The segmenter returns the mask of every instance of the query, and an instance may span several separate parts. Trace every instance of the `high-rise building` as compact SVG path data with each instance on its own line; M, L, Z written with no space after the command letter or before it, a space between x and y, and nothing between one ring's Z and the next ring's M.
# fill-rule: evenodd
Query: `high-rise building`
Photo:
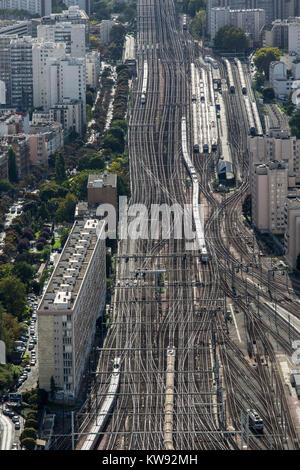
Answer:
M52 25L44 25L42 24L37 27L37 37L46 41L49 41L57 43L66 43L66 53L71 55L73 57L85 57L86 50L86 46L85 25L81 24L74 24L67 22L59 22Z
M79 6L80 9L85 11L89 16L90 12L90 0L64 0L64 4L68 7L73 6Z
M57 93L52 93L53 89L51 86L51 81L49 65L49 59L58 59L65 56L66 46L64 43L37 41L33 45L32 53L33 75L33 81L34 85L33 90L33 99L34 107L38 108L42 107L44 110L48 110L57 100Z
M86 54L86 84L92 88L96 89L96 88L98 84L100 73L100 53L97 51L92 51Z
M92 347L96 328L96 321L102 314L105 305L106 293L106 255L105 240L100 236L105 227L103 221L88 219L84 220L76 220L74 224L38 309L39 361L39 386L47 391L51 391L51 381L59 389L72 397L77 395L90 351Z
M233 10L240 9L264 9L266 17L266 24L271 24L274 20L279 19L285 19L291 16L295 16L295 9L299 0L207 0L206 6L206 10L207 32L210 37L211 9L217 7L229 7Z
M0 80L4 82L6 87L6 105L11 106L11 64L10 45L11 39L17 39L17 36L8 36L2 35L4 36L0 36Z
M0 9L15 9L24 10L28 12L33 15L37 14L41 16L48 15L52 13L52 0L0 0Z
M33 80L32 57L32 45L34 40L28 36L25 37L11 40L10 46L11 80L11 105L21 110L25 110L33 107Z
M57 13L46 16L42 18L40 24L45 25L53 25L59 22L66 22L74 24L82 24L85 26L86 36L86 45L90 44L89 43L89 18L86 12L82 10L76 6L70 6L68 10L65 10L61 13Z
M284 207L288 189L288 169L285 162L271 161L265 164L254 164L251 185L252 207L252 223L258 230L265 231L269 231L276 234L281 234L285 232L285 226Z
M288 196L284 211L285 217L286 227L285 240L285 253L287 260L289 264L292 268L296 268L297 264L297 259L300 254L300 198L293 196Z

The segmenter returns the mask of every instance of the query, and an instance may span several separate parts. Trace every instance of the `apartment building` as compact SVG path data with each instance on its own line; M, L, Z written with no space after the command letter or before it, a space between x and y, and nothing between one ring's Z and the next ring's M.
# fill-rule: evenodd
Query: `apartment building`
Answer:
M63 148L64 142L64 135L63 128L61 124L57 122L35 121L35 123L30 125L30 134L28 137L30 149L30 163L33 165L38 165L40 164L48 166L48 158Z
M11 20L11 21L4 22L0 22L0 36L3 35L15 35L18 37L32 35L32 25L31 21L15 21Z
M265 28L264 32L263 43L263 47L277 47L281 49L288 49L289 25L288 20L275 20L272 24Z
M86 54L86 84L92 88L95 89L97 88L99 80L101 66L100 61L100 53L97 51L92 51Z
M61 13L57 13L46 16L42 18L40 24L43 25L53 25L59 22L67 22L73 24L82 24L85 26L86 36L86 45L90 44L89 43L89 18L86 12L77 6L71 6L66 10Z
M210 33L211 39L214 39L216 34L221 27L230 24L243 29L254 43L259 44L264 26L265 26L265 10L261 9L235 10L231 10L228 6L221 8L212 8L211 13L211 18Z
M118 24L113 20L102 20L100 24L100 43L104 45L106 45L110 43L110 34L112 27L116 24Z
M103 203L111 204L117 209L117 174L109 174L105 170L103 174L90 174L88 180L87 188L88 194L88 204L92 206L96 206Z
M7 110L0 113L0 138L6 135L12 135L16 134L25 133L25 134L29 132L29 115L26 113L15 113L17 112Z
M10 43L10 57L11 79L11 105L19 109L24 110L34 107L33 98L33 80L32 57L32 45L35 40L28 36L25 36L17 39L12 39Z
M4 82L6 87L6 100L5 104L9 106L11 105L11 76L12 78L11 69L11 60L10 43L12 39L17 39L17 35L12 36L2 35L0 38L0 80Z
M252 224L259 230L264 231L268 231L275 234L283 234L285 231L285 224L284 207L288 189L288 169L285 162L272 161L262 164L254 164L251 182L252 210Z
M83 134L84 127L83 116L83 109L82 102L78 100L73 100L66 98L59 103L57 103L50 108L49 112L49 116L51 121L55 121L61 123L63 127L65 138L69 135L74 132L80 136Z
M252 137L248 136L248 145L250 156L250 172L254 170L254 165L266 163L272 160L281 161L285 162L288 168L289 184L291 187L300 182L300 141L294 136L279 138L267 136L256 136Z
M4 151L4 153L8 151L9 147L12 147L16 155L16 165L19 178L24 178L29 174L30 164L30 158L28 138L27 134L18 134L16 135L7 135L2 138L0 146L0 153Z
M49 41L55 43L64 43L66 46L66 53L71 55L73 57L85 57L86 49L86 33L84 24L73 24L69 22L59 22L55 24L46 25L42 24L37 26L37 37L45 41Z
M300 197L294 196L288 196L286 202L284 211L287 230L286 231L284 240L285 244L285 255L287 259L288 263L292 268L296 268L297 264L297 258L300 254Z
M0 9L15 9L24 10L33 15L41 15L39 16L50 15L52 12L52 0L0 0Z
M32 50L33 84L34 82L33 93L33 99L34 107L39 108L41 107L47 111L57 100L57 95L56 88L52 86L49 63L49 59L60 59L65 57L66 49L66 45L63 43L58 43L47 41L41 39L33 43Z
M89 16L90 12L90 0L64 0L64 4L68 7L75 6L79 6L80 10L81 10L85 11Z
M211 17L211 12L212 8L219 7L229 7L233 10L260 9L265 9L265 20L266 24L270 24L277 19L285 19L295 15L296 8L298 0L207 0L206 5L206 10L207 32L210 37L211 31L210 32Z
M56 387L67 393L72 397L78 394L82 378L95 335L96 321L102 314L105 305L106 293L106 255L105 240L100 236L104 228L104 223L94 219L75 220L71 231L38 309L39 361L39 386L47 391L51 391L51 378L53 377Z

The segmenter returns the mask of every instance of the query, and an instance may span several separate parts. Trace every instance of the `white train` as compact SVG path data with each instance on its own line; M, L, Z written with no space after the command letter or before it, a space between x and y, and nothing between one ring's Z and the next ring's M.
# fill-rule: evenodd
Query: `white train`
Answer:
M252 107L249 99L248 96L245 96L244 99L247 114L248 122L248 128L249 132L251 135L255 135L256 131L254 118L253 115Z
M143 83L142 88L141 103L144 104L146 103L146 97L148 81L148 64L146 60L144 61L143 74Z
M120 377L120 364L121 358L117 356L114 360L113 370L108 391L102 406L94 421L89 433L87 435L84 443L81 450L92 450L96 444L97 440L107 421L109 417L115 401L119 385Z
M261 121L258 110L257 105L255 101L252 101L251 106L252 104L252 109L255 122L255 127L256 127L255 131L256 135L261 136L263 135L263 131Z
M196 101L196 97L195 80L195 67L194 63L191 63L191 78L192 94L192 100L193 102Z
M244 73L242 66L242 65L239 59L235 58L234 60L238 68L239 76L241 85L241 89L243 94L247 94L247 89L245 80Z
M187 142L187 133L186 118L182 116L182 123L181 127L182 135L182 146L184 161L192 180L193 184L193 217L195 225L197 242L201 252L201 262L206 263L208 259L208 255L206 245L204 233L204 228L199 211L199 184L196 172L188 153Z
M235 93L235 84L233 78L232 70L231 65L228 59L224 59L224 62L226 66L228 79L228 87L231 93Z

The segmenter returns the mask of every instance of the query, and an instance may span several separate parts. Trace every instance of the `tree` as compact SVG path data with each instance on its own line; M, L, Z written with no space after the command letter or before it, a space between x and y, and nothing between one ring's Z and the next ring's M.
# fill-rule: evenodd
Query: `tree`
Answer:
M271 102L275 97L275 93L273 88L271 87L267 87L262 90L263 97L265 102Z
M68 193L64 201L61 202L55 214L55 220L58 222L73 222L75 209L77 203L77 199L75 195Z
M36 443L36 439L30 438L25 438L21 441L21 445L27 450L34 450L35 448Z
M29 438L36 439L37 435L37 433L36 429L32 428L28 428L26 426L20 436L20 441L22 441L27 438Z
M281 52L278 47L263 47L265 48L260 48L256 53L253 59L256 67L260 73L264 73L265 76L268 81L269 79L269 69L271 62L280 60Z
M30 283L30 281L34 279L35 273L35 269L29 264L25 262L19 262L15 264L13 268L13 272L25 285Z
M19 320L22 320L24 314L27 301L25 285L16 277L10 276L11 277L6 277L0 280L0 300L3 306L7 312L11 313L15 316L17 316Z
M118 45L122 45L123 44L126 33L126 28L121 24L116 24L112 26L110 33L110 42Z
M55 180L57 184L60 184L66 180L66 175L65 162L63 154L60 152L58 152L57 156L56 154L55 167Z
M9 182L12 183L18 183L18 173L16 163L16 155L12 147L10 147L8 151L8 172Z
M291 134L295 136L299 139L300 137L300 110L297 110L294 114L289 121L290 128L291 130Z
M71 229L69 228L63 228L61 232L60 239L61 247L63 248L66 242L69 235Z
M215 47L218 49L235 52L243 52L249 49L249 41L243 29L236 27L232 25L227 25L219 29L215 37Z
M32 419L27 419L25 423L25 429L28 428L34 428L36 431L38 428L38 421L34 419L30 418Z
M190 24L189 29L193 37L198 40L202 38L205 28L206 18L206 14L205 10L199 10L201 11L197 11L196 15Z
M256 72L258 73L255 74L255 86L256 90L260 90L263 85L264 85L265 81L265 77L263 73Z

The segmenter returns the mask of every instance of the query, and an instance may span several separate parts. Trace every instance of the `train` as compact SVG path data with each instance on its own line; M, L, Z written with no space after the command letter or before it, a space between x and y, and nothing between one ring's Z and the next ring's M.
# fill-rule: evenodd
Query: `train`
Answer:
M183 16L182 28L183 30L187 30L187 16L185 13Z
M196 237L201 254L201 259L202 263L206 263L208 260L208 255L204 233L204 228L199 211L199 184L196 172L188 153L187 146L187 131L186 118L182 117L181 131L182 133L182 145L183 155L184 161L193 183L193 216L196 232Z
M244 99L247 114L248 124L248 128L250 135L254 136L256 134L256 130L255 123L253 115L252 107L249 99L248 96L245 96Z
M227 78L228 86L230 93L235 93L235 84L233 79L233 75L231 65L228 59L224 59L225 65L226 65L227 73Z
M216 60L214 59L210 56L205 56L204 59L204 61L211 64L214 69L218 69L219 67L219 66Z
M90 430L86 437L85 441L80 450L93 450L96 444L100 434L106 424L109 417L112 409L114 405L116 398L120 380L120 366L121 358L117 356L114 360L113 369L107 394L100 410L97 414Z
M261 121L258 110L257 105L255 101L252 101L251 104L254 118L255 122L255 127L256 127L255 131L256 135L261 136L263 135L263 131Z
M146 60L144 61L143 74L143 81L141 99L141 103L144 104L146 103L146 97L148 81L148 64Z
M242 93L245 95L246 93L247 95L247 90L244 73L240 59L234 58L234 60L238 68L239 75L241 86Z
M258 413L253 409L249 409L248 408L247 413L249 417L249 427L254 430L259 432L263 432L264 424L262 419Z

